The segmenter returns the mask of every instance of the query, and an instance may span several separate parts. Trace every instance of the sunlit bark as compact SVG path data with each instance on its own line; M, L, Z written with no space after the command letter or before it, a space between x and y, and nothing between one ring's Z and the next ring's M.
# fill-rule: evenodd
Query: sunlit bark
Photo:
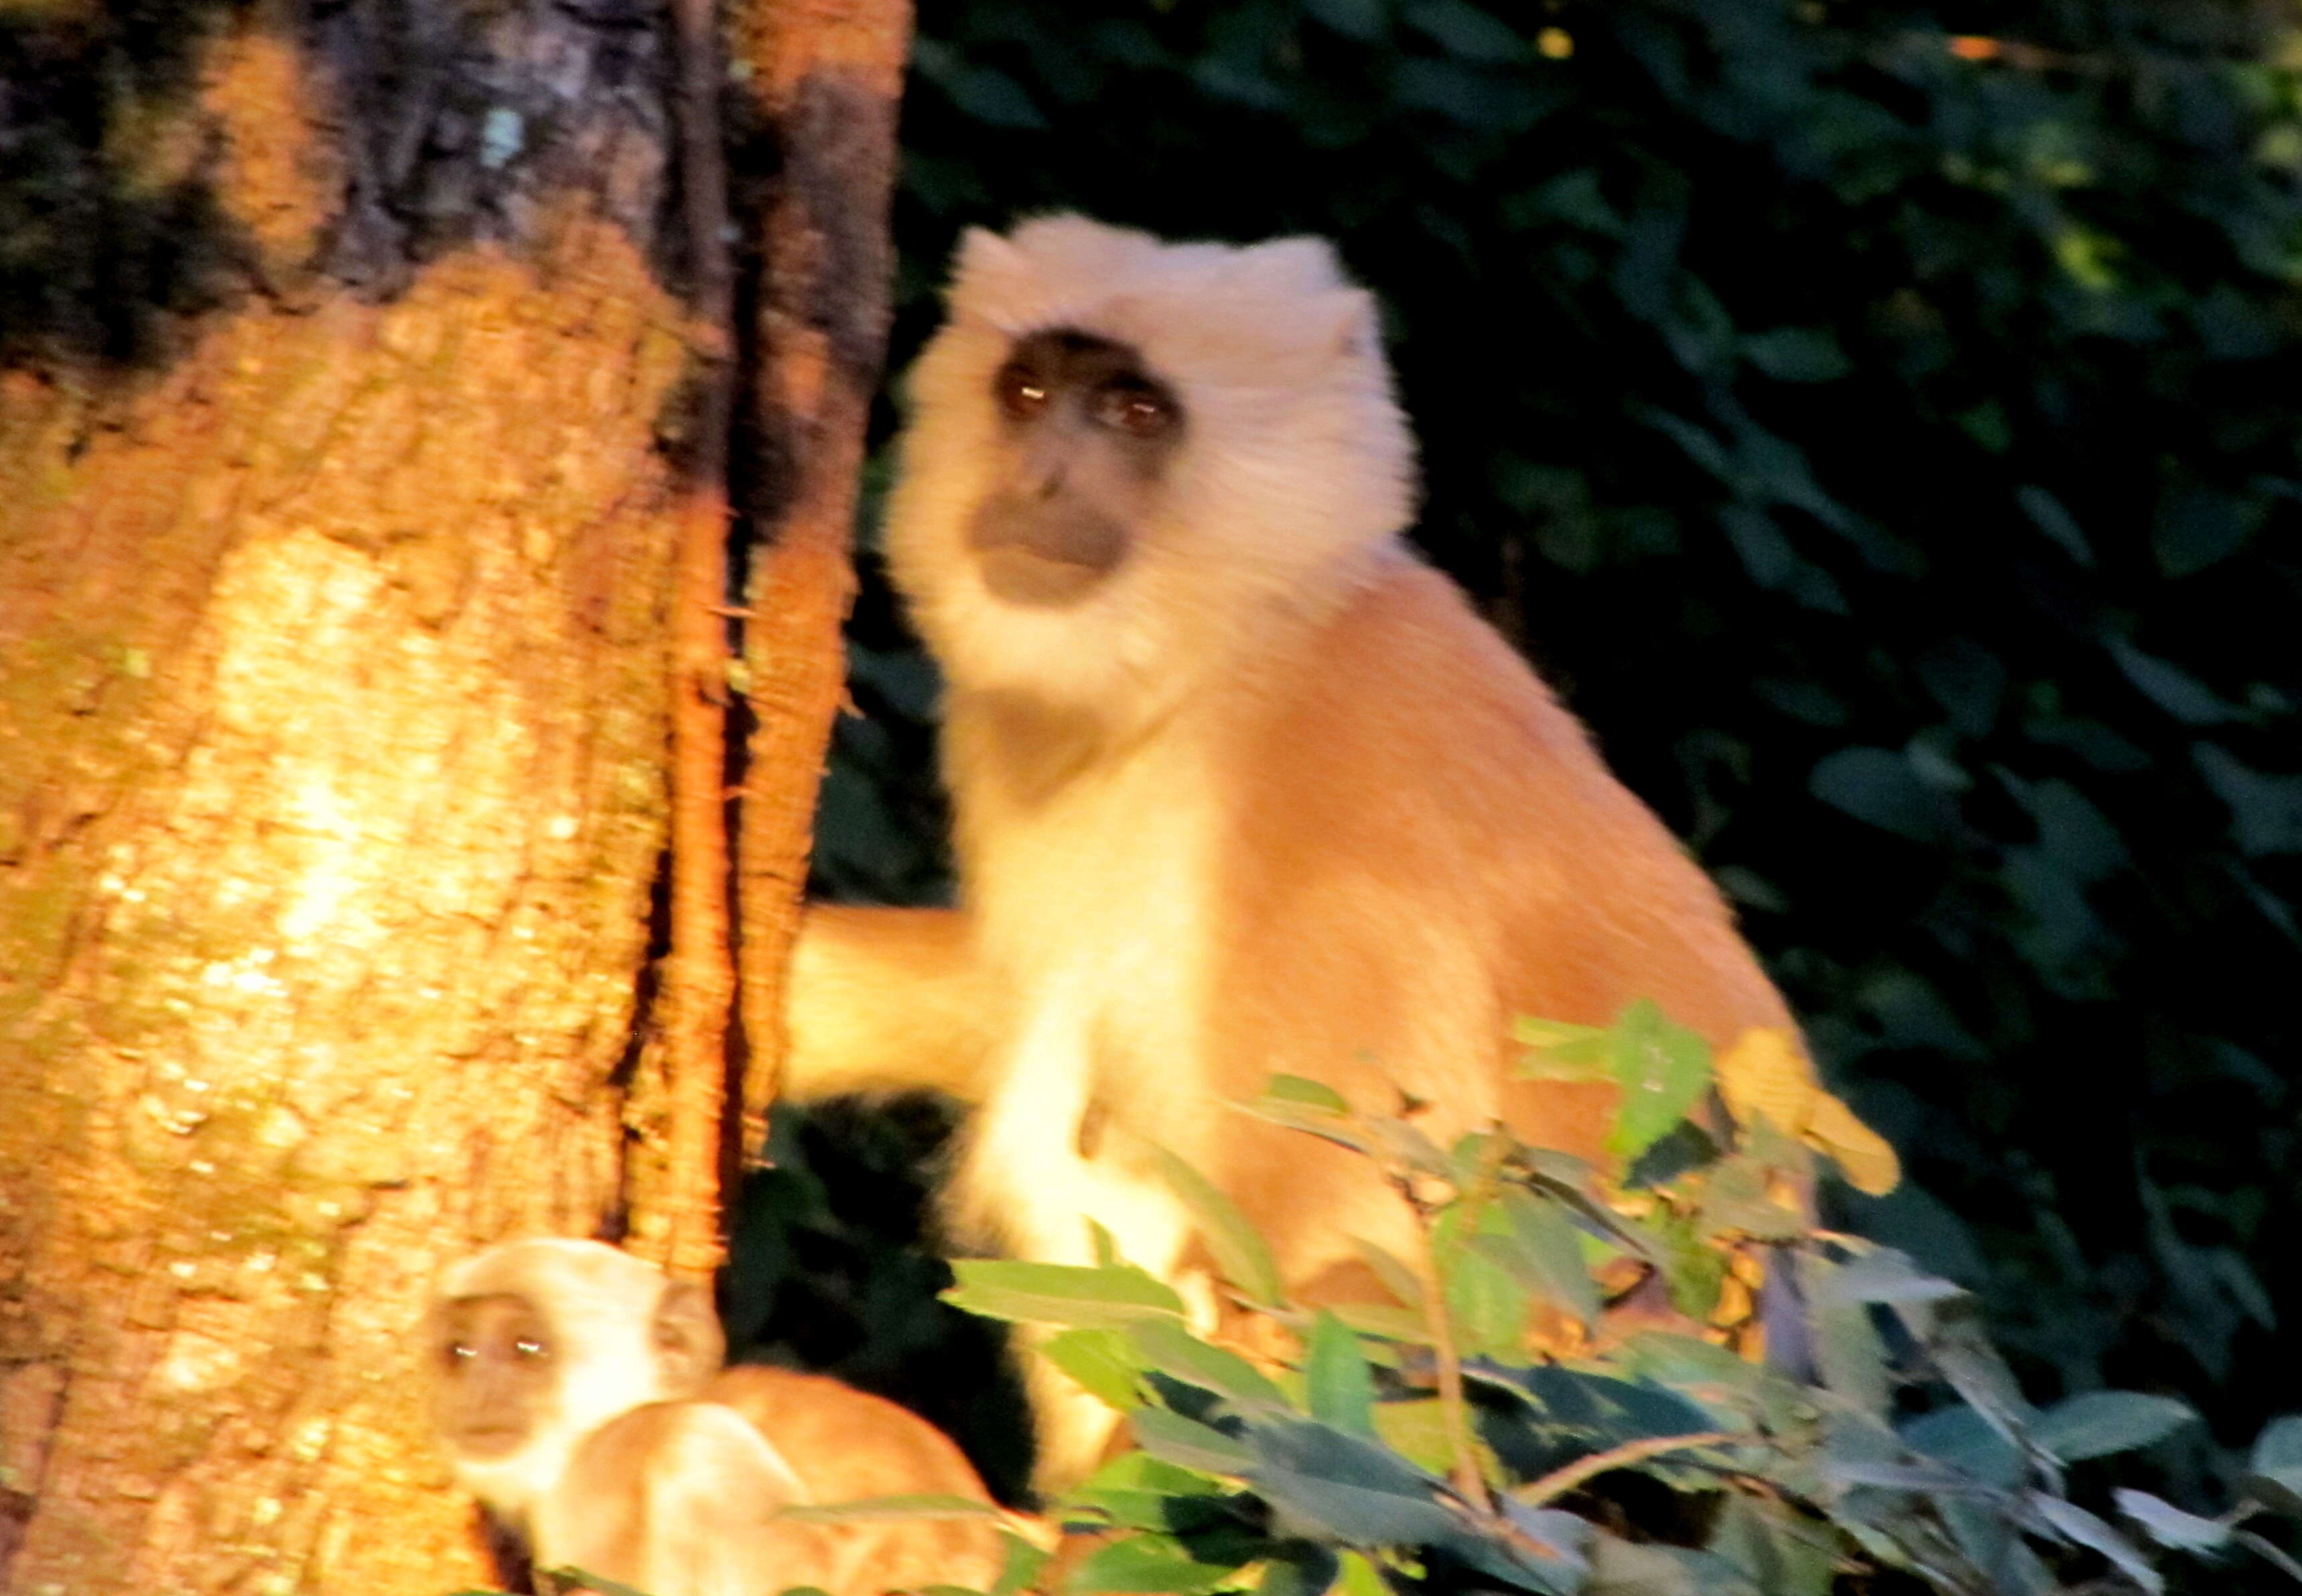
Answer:
M121 308L35 326L0 354L0 1588L20 1592L440 1592L485 1582L470 1518L423 1432L416 1327L436 1264L483 1241L522 1231L619 1234L662 1247L674 1172L650 975L667 825L676 553L703 353L677 229L671 24L654 5L352 1L307 19L172 13L183 72L141 79L80 172L98 208L165 191L204 260L203 309L134 307L135 339L88 337ZM803 835L824 717L746 782L767 827ZM811 618L786 643L835 655L844 572L827 562L787 597ZM57 57L102 78L101 40Z

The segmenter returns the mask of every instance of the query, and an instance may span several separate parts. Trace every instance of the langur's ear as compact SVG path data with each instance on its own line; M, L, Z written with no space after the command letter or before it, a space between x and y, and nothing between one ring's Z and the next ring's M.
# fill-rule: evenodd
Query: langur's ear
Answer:
M650 1332L667 1397L685 1398L702 1390L725 1362L725 1338L708 1289L692 1281L668 1282L660 1298Z
M979 227L969 227L963 233L954 258L954 285L956 290L1016 274L1029 268L1024 253L1006 238Z
M1275 296L1310 295L1344 286L1347 281L1331 241L1320 237L1305 235L1279 238L1239 249L1235 257L1235 270L1253 280Z
M1373 294L1365 290L1346 287L1321 295L1316 302L1316 313L1327 318L1326 348L1337 357L1348 359L1381 359L1381 326L1379 307Z

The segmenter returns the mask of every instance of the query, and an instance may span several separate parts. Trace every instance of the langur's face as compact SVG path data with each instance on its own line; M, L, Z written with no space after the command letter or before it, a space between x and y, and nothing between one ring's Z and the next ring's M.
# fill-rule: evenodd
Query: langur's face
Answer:
M558 1353L546 1317L524 1296L508 1293L449 1299L438 1309L432 1413L439 1432L461 1457L479 1463L511 1456L529 1441L540 1419L552 1412L559 1375Z
M991 399L1000 421L1001 458L993 490L978 506L969 524L968 541L993 594L1012 603L1058 609L1085 598L1123 563L1153 510L1184 433L1185 415L1172 390L1147 371L1136 351L1126 345L1074 331L1054 329L1021 337L992 379Z

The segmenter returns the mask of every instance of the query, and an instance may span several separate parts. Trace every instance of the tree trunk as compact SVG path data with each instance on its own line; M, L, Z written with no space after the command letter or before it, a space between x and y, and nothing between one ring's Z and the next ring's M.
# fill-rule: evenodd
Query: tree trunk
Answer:
M0 273L0 1590L437 1592L486 1581L467 1499L450 1487L424 1425L417 1325L438 1264L507 1234L671 1234L670 1202L699 1187L666 1128L676 1095L650 1003L664 911L671 710L697 672L673 668L680 526L694 509L698 399L723 352L683 296L695 255L678 206L676 29L656 0L349 0L308 16L189 5L116 22L69 8L0 56L1 150L35 152L46 182ZM777 722L785 754L745 780L763 832L804 835L821 739ZM844 574L826 565L789 601L808 617L787 646L830 650ZM0 224L28 207L0 191Z

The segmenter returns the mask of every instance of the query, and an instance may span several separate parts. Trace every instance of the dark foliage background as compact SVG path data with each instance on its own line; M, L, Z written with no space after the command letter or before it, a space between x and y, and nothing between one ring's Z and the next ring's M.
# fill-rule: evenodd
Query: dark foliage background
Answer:
M933 291L959 228L1058 206L1185 236L1324 232L1382 298L1428 479L1419 539L1560 686L1623 774L1725 884L1837 1082L1903 1150L1911 1179L1884 1202L1834 1194L1843 1219L1984 1293L2000 1340L2040 1401L2107 1385L2184 1393L2233 1441L2302 1402L2302 1375L2279 1348L2302 1315L2294 1000L2302 965L2302 35L2283 10L2093 0L1931 8L1767 0L1571 0L1478 8L1464 0L926 0L905 116L898 370L934 323ZM991 1367L980 1343L921 1352L926 1256L909 1217L832 1216L838 1188L755 1193L744 1273L757 1350L825 1363L903 1393L913 1374ZM853 626L860 719L843 724L819 835L820 890L917 901L945 885L928 759L933 681L876 589ZM787 1183L866 1143L790 1119ZM825 1297L795 1264L802 1230L851 1306Z

